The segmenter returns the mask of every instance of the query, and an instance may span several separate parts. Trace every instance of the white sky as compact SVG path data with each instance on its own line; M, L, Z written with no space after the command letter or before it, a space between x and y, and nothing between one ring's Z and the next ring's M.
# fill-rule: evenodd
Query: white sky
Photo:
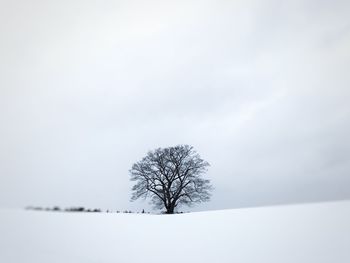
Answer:
M129 168L151 149L179 144L191 144L211 165L208 175L216 188L212 201L195 209L214 209L296 202L304 202L350 198L350 73L350 1L213 1L86 1L0 0L0 207L16 207L30 205L79 205L116 209L137 209L148 208L147 202L129 203L130 195Z

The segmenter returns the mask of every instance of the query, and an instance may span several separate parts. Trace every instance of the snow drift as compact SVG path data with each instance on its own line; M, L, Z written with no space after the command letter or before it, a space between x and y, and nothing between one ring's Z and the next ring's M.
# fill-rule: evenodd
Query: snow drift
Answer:
M19 262L37 263L122 262L204 262L213 262L226 263L243 262L316 263L329 262L346 263L350 262L350 201L335 202L228 210L172 215L80 213L41 212L0 210L0 262L6 263Z

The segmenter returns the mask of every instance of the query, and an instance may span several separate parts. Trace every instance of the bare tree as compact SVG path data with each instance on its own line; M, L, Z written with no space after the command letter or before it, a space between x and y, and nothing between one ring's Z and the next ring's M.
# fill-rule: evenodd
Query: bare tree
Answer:
M142 160L134 164L130 170L131 180L137 182L132 188L132 201L142 197L145 198L149 197L156 208L165 208L167 214L173 214L176 207L180 205L186 205L190 206L194 203L209 201L212 188L209 180L201 178L207 170L209 163L200 158L200 157L191 145L180 145L167 148L159 148L148 153Z

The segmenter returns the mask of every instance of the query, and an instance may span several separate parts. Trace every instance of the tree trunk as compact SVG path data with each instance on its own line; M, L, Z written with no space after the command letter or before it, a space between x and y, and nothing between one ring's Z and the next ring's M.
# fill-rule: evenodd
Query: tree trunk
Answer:
M174 209L176 208L172 205L171 205L167 207L166 208L166 214L174 214Z

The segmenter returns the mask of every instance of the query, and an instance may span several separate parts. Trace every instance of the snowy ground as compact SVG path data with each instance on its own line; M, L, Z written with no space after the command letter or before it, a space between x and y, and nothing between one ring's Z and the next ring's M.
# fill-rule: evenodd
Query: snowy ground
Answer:
M254 208L195 213L178 215L109 214L99 213L72 213L0 210L0 262L6 263L19 262L37 263L122 262L199 262L232 263L236 262L299 263L323 262L350 263L350 201Z

